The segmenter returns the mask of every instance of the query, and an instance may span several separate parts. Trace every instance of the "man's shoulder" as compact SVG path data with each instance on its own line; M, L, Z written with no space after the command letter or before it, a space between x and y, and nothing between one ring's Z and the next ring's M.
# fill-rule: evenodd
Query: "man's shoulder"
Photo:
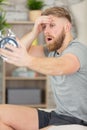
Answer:
M78 49L77 50L87 51L87 45L83 43L76 39L75 39L71 41L69 45L66 49L66 50L70 49L68 50L72 49L76 49L74 50Z
M78 46L79 48L79 46L87 48L87 45L84 43L83 43L77 39L75 39L70 42L70 46Z

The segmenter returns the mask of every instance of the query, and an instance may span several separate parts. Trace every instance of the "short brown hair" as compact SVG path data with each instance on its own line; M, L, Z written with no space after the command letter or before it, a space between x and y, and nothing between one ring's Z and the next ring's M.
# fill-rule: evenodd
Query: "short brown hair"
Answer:
M71 21L71 17L68 10L62 7L53 7L49 8L44 11L43 11L41 15L53 15L57 17L62 17L68 19L68 20L71 24L72 19Z

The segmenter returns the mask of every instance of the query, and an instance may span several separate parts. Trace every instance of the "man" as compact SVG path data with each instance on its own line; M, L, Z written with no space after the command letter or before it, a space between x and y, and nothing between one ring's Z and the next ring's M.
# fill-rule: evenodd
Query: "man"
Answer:
M36 130L40 129L43 130L47 130L50 126L55 125L78 124L87 126L87 59L86 61L87 53L87 48L82 44L73 38L71 31L72 26L71 19L69 12L65 9L61 7L53 7L43 11L43 12L41 16L35 21L35 24L33 30L29 33L24 36L19 42L18 40L19 46L19 48L16 48L10 45L5 46L12 51L9 51L4 49L0 49L0 54L6 57L7 57L6 63L7 62L13 64L17 66L23 66L49 76L57 107L56 110L49 113L33 108L19 106L13 105L1 105L0 108L0 129L5 130ZM31 44L42 31L43 31L45 38L46 44L45 46L39 45L41 46L32 46ZM46 52L48 53L48 57L45 56Z

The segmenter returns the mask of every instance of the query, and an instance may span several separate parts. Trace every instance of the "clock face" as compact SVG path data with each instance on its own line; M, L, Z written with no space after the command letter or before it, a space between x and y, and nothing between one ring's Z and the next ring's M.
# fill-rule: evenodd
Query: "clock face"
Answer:
M3 38L0 42L0 48L3 48L8 49L4 46L8 44L9 44L13 46L18 47L18 44L15 39L8 37Z
M13 51L9 49L5 46L8 44L9 44L15 47L18 47L18 44L15 39L8 37L3 38L0 42L0 48L3 48L9 51ZM1 55L0 56L3 60L7 60L7 58L5 56Z

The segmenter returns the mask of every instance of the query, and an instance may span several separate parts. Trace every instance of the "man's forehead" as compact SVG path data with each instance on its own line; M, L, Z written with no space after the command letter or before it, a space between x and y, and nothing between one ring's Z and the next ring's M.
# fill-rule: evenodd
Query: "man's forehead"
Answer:
M61 20L61 18L53 15L49 15L50 19L54 22L60 20Z
M59 17L52 15L48 15L51 19L55 19Z

